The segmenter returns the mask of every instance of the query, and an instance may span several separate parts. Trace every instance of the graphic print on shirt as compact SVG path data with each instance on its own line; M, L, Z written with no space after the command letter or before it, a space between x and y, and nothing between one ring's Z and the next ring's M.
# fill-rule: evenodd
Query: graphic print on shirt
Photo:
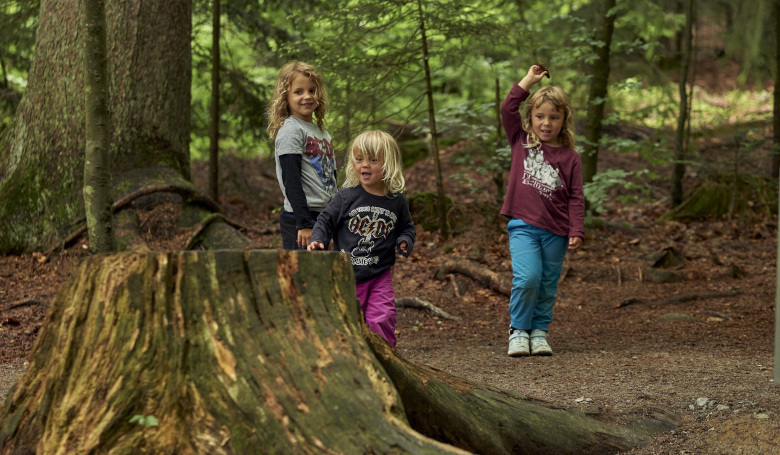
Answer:
M334 154L332 143L325 139L320 140L314 137L308 136L306 143L306 155L311 163L314 167L319 177L324 189L328 192L332 192L335 190L336 180L335 162L333 158Z
M533 187L543 196L549 199L554 199L554 191L563 186L563 182L558 172L549 162L545 161L543 151L541 147L529 149L529 154L524 161L524 173L522 183Z
M349 213L349 220L347 224L349 231L360 237L357 245L350 253L353 266L367 266L379 264L379 256L375 255L372 256L375 243L374 239L382 239L387 240L394 229L397 221L397 217L395 213L381 207L369 206L364 206L356 208Z

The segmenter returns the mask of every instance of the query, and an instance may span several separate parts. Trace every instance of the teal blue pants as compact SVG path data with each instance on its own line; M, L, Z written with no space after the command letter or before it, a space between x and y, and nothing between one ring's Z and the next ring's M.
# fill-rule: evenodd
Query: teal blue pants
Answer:
M548 324L552 322L553 309L562 268L568 245L568 238L528 224L519 219L512 219L507 226L513 273L512 287L509 304L509 311L511 328L530 331L536 329L548 331Z

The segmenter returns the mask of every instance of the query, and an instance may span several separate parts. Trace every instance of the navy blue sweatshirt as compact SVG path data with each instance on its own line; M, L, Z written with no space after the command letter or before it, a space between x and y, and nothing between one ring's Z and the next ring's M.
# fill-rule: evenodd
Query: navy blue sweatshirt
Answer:
M407 257L411 253L416 237L416 233L409 209L408 201L403 194L389 194L385 196L377 196L367 192L361 185L353 187L343 188L336 194L327 207L319 216L312 232L311 242L320 242L326 245L333 237L335 249L350 254L355 276L357 283L366 282L378 276L394 265L396 249ZM407 253L403 253L398 246L402 240L408 242Z

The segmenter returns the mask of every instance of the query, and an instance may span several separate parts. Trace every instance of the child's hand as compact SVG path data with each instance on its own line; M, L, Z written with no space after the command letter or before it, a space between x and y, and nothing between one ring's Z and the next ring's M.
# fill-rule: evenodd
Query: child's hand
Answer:
M406 241L402 241L399 243L399 247L401 251L405 254L407 254L408 250L408 244Z
M546 67L540 61L536 64L531 66L528 73L530 75L538 82L544 77L547 76L549 79L549 73Z
M325 245L323 243L319 242L313 242L308 245L307 249L308 251L321 250L325 249Z
M581 245L583 240L581 237L570 237L569 240L568 249L570 250L574 250L578 249Z
M532 65L529 69L526 75L519 83L520 86L526 90L527 90L533 85L540 82L548 73L546 67L537 65Z
M304 228L299 230L298 229L297 244L299 248L305 248L309 245L312 233L312 228Z

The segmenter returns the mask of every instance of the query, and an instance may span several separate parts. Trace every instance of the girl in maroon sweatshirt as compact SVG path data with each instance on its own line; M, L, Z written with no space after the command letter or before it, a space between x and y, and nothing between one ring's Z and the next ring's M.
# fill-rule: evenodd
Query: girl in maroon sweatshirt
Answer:
M579 248L584 238L584 197L580 156L574 148L575 138L570 101L561 88L553 86L540 87L529 99L529 89L549 73L543 65L532 65L523 79L512 87L501 108L502 121L511 149L511 166L507 192L501 214L511 219L507 226L513 273L513 285L509 303L510 323L508 356L551 355L552 351L546 339L557 291L557 285L566 251ZM520 105L526 100L521 117Z

